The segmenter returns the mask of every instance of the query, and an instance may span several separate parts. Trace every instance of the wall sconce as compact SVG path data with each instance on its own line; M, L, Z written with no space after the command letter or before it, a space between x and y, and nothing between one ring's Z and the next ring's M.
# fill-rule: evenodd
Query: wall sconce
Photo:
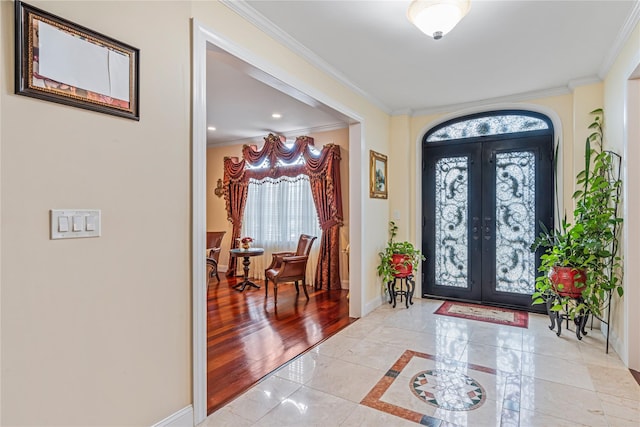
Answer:
M222 197L224 193L222 179L218 179L217 182L217 186L214 190L214 194L218 197Z

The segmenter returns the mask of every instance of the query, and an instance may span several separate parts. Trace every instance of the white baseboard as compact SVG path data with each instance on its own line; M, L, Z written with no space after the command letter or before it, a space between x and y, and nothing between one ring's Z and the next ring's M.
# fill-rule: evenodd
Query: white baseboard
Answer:
M226 273L228 270L228 265L218 265L218 271L224 273Z
M194 406L190 405L178 411L155 424L151 427L194 427L194 416L193 407Z
M349 289L349 280L341 280L341 289Z
M609 341L610 350L613 349L627 367L629 364L628 360L625 360L626 358L623 352L624 348L623 344L613 329L610 329L603 322L601 329L606 338L606 332L610 332Z
M362 314L362 318L363 317L370 313L381 305L382 305L384 298L385 297L381 295L377 297L376 297L365 304L364 310Z

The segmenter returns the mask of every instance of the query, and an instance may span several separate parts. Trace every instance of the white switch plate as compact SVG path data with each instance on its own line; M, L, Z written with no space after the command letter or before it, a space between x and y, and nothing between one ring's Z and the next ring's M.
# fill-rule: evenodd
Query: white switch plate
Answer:
M69 230L69 218L66 216L59 216L58 219L58 231L62 233L63 232L68 232ZM56 223L52 222L52 226L56 225L54 224Z
M50 237L52 240L57 239L97 237L101 236L101 210L89 210L52 209L50 212ZM66 224L72 224L72 227L67 226L67 231L61 231L65 228L58 225L65 222L66 217Z
M83 215L77 215L77 214L73 216L73 225L72 230L73 232L77 232L84 231L84 227L85 219Z

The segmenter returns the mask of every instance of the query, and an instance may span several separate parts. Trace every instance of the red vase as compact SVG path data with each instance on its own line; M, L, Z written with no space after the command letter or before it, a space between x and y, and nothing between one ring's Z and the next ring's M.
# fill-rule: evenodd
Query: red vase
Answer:
M410 262L410 256L402 254L393 254L392 257L391 263L395 271L394 277L402 278L407 276L412 275L413 270L412 265Z
M564 267L556 266L551 269L549 276L551 282L556 293L561 296L567 296L571 298L575 298L580 297L585 286L586 278L586 270L578 269L571 267ZM561 288L557 285L562 285Z

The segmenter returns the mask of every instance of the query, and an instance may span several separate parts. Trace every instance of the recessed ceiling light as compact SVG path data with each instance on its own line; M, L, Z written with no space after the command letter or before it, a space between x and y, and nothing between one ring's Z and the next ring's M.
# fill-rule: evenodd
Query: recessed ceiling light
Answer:
M272 118L278 119L282 117L283 116L279 113L273 113L272 116Z
M207 129L211 131L215 131L216 129L217 128L213 126L209 126Z

